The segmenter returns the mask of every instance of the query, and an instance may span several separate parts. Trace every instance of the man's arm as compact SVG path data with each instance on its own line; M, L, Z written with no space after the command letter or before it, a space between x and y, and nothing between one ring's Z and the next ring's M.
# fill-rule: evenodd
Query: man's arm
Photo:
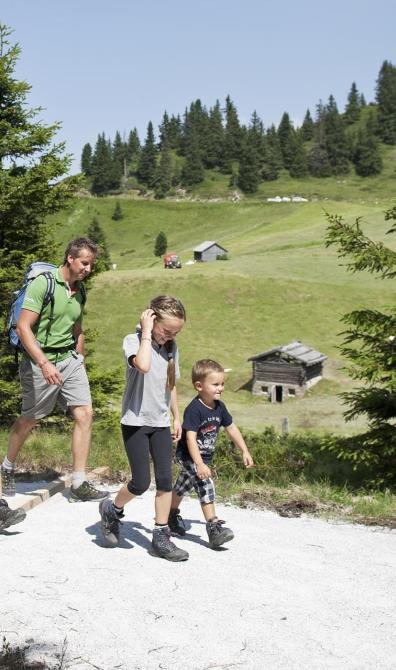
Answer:
M85 340L84 333L83 333L81 321L77 321L75 324L73 331L73 335L75 340L77 353L78 353L84 356L85 354L85 349L84 344L85 346Z
M23 347L32 360L40 367L44 377L48 384L61 384L63 380L61 375L55 366L49 362L44 353L37 343L35 336L32 329L38 320L40 315L38 313L25 309L21 309L20 315L17 324L16 331L19 337Z

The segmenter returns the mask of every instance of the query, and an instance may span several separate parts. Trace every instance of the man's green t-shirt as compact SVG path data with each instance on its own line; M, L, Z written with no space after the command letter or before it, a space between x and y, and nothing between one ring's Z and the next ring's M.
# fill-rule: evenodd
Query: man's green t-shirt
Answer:
M72 346L74 342L74 328L76 323L82 321L83 299L80 287L76 294L70 295L70 288L63 278L60 266L54 273L55 281L54 304L53 317L45 346L51 349L65 349L70 347L70 351L64 351L58 354L54 351L45 352L49 361L61 361L71 355ZM33 329L36 339L40 346L44 348L51 308L50 302L41 312L48 282L44 276L38 276L31 282L27 288L22 308L36 313L41 314Z

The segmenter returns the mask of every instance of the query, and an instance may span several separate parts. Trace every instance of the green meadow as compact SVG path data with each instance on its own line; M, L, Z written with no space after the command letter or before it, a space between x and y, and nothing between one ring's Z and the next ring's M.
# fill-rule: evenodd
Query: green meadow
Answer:
M190 369L194 359L205 357L217 358L228 370L224 398L237 422L242 428L260 431L271 425L280 430L282 418L288 417L292 432L310 431L349 434L364 429L364 419L345 424L339 393L353 388L338 350L343 329L342 314L361 307L378 308L394 301L393 287L366 273L350 274L332 248L325 248L326 221L325 212L341 214L348 222L362 216L361 225L371 238L392 245L392 238L387 237L383 212L393 204L395 150L391 147L382 178L363 179L353 176L336 179L280 180L262 185L257 197L232 202L229 198L232 193L223 174L210 173L191 198L160 201L129 197L79 198L73 208L55 219L59 222L58 237L61 248L71 238L85 233L93 216L97 217L104 232L115 269L99 275L90 289L85 326L97 332L94 355L102 367L109 369L123 364L122 337L134 330L141 312L153 296L162 293L176 294L186 305L187 323L178 337L181 358L180 403L182 409L192 396ZM324 371L324 379L301 400L291 399L276 405L250 394L251 366L249 357L273 347L298 339L329 356ZM209 263L186 264L193 256L193 248L204 240L215 240L228 250L228 260ZM153 256L155 238L161 230L166 234L169 249L179 254L183 263L182 270L164 270L161 259ZM267 203L267 197L300 195L309 198L308 202ZM111 220L117 198L121 204L124 217L120 222Z

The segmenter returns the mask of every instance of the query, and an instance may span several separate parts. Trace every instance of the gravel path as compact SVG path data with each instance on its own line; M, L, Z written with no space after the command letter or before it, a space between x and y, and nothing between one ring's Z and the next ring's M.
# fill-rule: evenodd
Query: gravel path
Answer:
M395 616L396 531L383 531L307 518L283 518L269 512L218 506L219 514L235 532L235 539L219 552L209 549L205 529L196 500L185 500L183 514L190 526L187 537L175 541L190 552L190 560L176 565L149 555L154 495L152 490L129 505L122 529L123 537L119 548L105 548L100 540L97 503L69 504L62 492L29 512L26 521L0 535L1 579L1 632L11 644L30 644L29 657L44 658L54 666L65 639L67 646L62 668L117 670L310 670L333 669L352 670L392 670L396 667Z

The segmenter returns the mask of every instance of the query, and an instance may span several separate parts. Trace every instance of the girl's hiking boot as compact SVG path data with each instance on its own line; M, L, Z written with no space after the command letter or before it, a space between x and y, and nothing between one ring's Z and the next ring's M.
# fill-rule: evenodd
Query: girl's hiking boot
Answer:
M170 539L171 534L169 526L165 526L160 528L154 528L152 542L152 553L157 556L164 558L167 560L175 562L183 561L187 560L189 556L188 552L177 547Z
M97 501L108 497L109 493L110 492L97 489L89 482L86 480L77 488L70 487L69 503L79 502L92 501Z
M16 495L16 491L15 474L13 469L7 469L1 466L1 473L2 491L4 495L11 497Z
M100 502L99 506L99 510L101 517L101 530L104 541L107 545L112 547L117 546L119 542L121 518L123 518L124 514L119 514L115 511L113 503L109 497Z
M234 537L234 535L230 528L222 527L225 521L217 519L215 519L206 523L206 528L208 535L210 547L215 549L219 547L225 543L232 540Z
M5 529L11 526L19 523L23 521L26 517L26 512L24 509L20 508L14 510L9 508L8 503L4 499L0 499L0 532Z
M180 536L184 536L186 534L186 530L184 522L180 514L180 510L177 508L173 508L175 509L171 509L168 521L168 525L172 533Z

